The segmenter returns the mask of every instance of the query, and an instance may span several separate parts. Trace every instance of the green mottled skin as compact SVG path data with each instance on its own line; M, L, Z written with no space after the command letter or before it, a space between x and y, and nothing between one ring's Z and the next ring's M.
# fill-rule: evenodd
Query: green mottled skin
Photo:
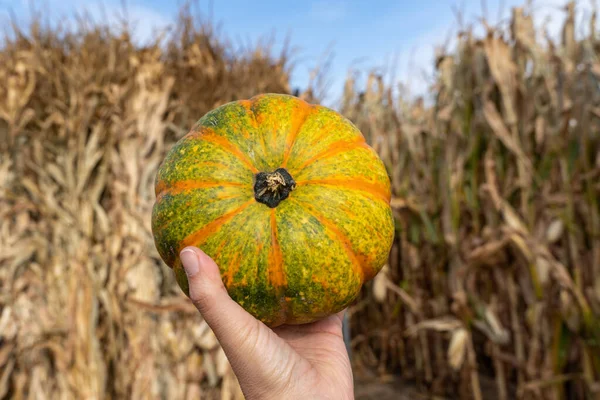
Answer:
M363 283L377 274L386 261L393 240L394 226L390 204L390 184L385 168L375 152L365 144L362 134L346 119L326 107L312 105L292 96L268 94L224 105L208 113L168 153L157 174L156 185L157 200L152 213L152 228L157 248L164 262L174 269L178 284L189 295L187 278L178 259L179 250L188 245L198 246L216 261L229 294L250 313L270 326L311 322L342 310L356 298ZM257 202L252 191L256 172L271 172L281 167L285 168L298 184L286 199L273 208Z

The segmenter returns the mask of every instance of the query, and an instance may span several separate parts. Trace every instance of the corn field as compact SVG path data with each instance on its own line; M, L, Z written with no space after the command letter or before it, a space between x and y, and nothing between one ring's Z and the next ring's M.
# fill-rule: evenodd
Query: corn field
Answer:
M360 298L349 310L355 378L372 382L401 381L424 398L497 399L600 399L600 48L594 12L587 20L589 34L578 38L573 3L567 5L560 41L554 41L534 27L532 16L525 8L514 8L508 29L485 25L483 37L468 29L459 33L455 51L438 53L432 105L397 97L389 84L372 72L363 86L349 76L338 109L354 122L384 160L393 185L392 205L397 221L396 240L384 271L365 286ZM36 21L26 28L14 25L0 52L0 399L86 399L119 398L146 399L243 399L226 357L208 326L181 291L156 252L150 228L155 173L167 150L206 112L227 102L267 92L290 93L289 78L294 62L288 50L275 57L268 45L238 50L184 7L170 34L144 46L134 43L127 27L117 30L82 21L74 31L49 28ZM299 96L318 103L310 86Z
M436 395L450 394L462 398L496 398L575 399L600 398L600 100L600 42L596 37L596 13L589 20L591 36L575 40L574 3L568 5L560 43L541 41L530 16L521 7L513 10L509 29L505 32L488 27L484 37L475 37L470 31L460 33L455 54L438 54L434 105L427 108L418 103L406 104L393 98L381 80L372 74L360 98L352 81L347 83L343 109L368 138L387 164L396 197L391 201L397 217L397 239L384 274L379 275L352 312L355 362L380 374L396 372ZM482 391L481 375L494 379L488 391Z

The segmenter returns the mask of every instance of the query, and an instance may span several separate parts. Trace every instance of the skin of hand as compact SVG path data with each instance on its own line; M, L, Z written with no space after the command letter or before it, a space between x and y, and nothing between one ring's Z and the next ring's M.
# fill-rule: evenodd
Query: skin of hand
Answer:
M229 296L220 276L219 268L211 258L196 247L185 247L179 255L189 281L190 298L214 333L222 347L237 377L244 395L248 400L261 399L353 399L353 376L347 351L343 341L342 328L343 311L320 321L303 325L286 325L271 329L247 312Z

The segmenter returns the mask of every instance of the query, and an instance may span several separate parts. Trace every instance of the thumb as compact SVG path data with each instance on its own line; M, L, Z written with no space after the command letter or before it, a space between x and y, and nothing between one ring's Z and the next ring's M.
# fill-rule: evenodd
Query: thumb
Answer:
M245 335L253 334L260 328L258 320L244 310L241 306L231 299L222 281L219 269L213 260L200 249L193 247L185 247L180 254L180 258L188 279L190 298L214 332L223 346L227 346L231 342L235 342L241 329Z
M190 298L212 330L222 346L243 389L247 385L253 386L257 384L264 385L263 389L273 382L273 376L282 375L282 369L289 369L291 365L282 365L294 359L291 348L269 328L246 311L230 297L221 279L219 268L211 258L198 248L192 247L185 247L180 254L180 259L188 277Z

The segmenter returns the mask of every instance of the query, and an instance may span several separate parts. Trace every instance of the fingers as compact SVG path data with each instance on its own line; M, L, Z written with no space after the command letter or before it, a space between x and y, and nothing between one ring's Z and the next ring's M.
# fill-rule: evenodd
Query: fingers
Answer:
M186 247L180 254L180 258L187 275L189 284L189 293L191 299L215 334L226 354L241 384L245 382L261 382L264 386L274 379L269 374L281 375L281 368L289 369L288 361L294 359L293 350L282 341L274 332L243 309L239 304L232 300L223 284L218 267L212 259L198 248L192 247Z

